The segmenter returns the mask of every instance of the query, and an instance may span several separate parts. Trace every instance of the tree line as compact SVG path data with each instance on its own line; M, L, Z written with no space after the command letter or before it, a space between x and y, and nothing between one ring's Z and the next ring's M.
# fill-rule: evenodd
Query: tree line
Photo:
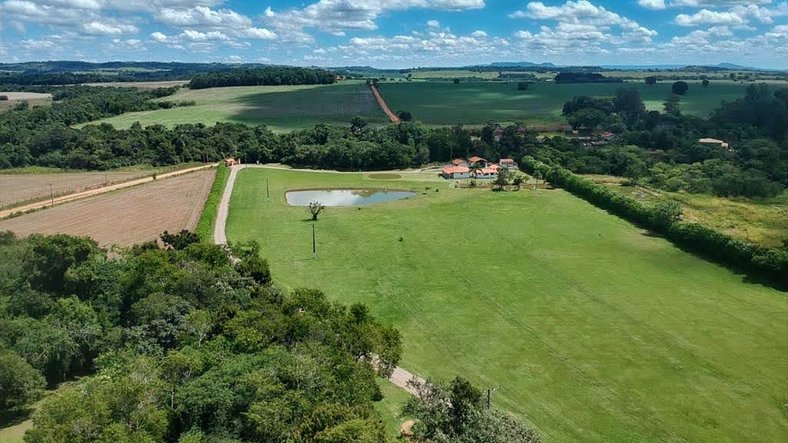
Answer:
M246 68L223 71L200 73L193 76L189 84L190 89L202 89L214 87L240 86L279 85L298 85L331 84L336 83L336 74L322 69L315 69L295 67L265 67L267 68L250 69Z

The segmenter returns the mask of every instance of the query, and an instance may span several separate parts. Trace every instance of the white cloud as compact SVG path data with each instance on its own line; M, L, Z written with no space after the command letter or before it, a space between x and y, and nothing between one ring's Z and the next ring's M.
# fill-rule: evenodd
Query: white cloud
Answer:
M653 10L661 10L666 8L665 0L638 0L638 4L642 7Z
M427 26L431 28L439 28L440 26L440 22L437 20L431 20L427 21Z
M235 55L231 55L227 57L226 57L225 61L228 63L241 63L243 62L243 58L241 56Z
M135 25L112 23L108 23L97 21L92 21L83 25L82 28L83 33L89 35L118 35L132 33L138 33L139 29Z
M772 24L773 18L788 15L788 4L782 3L773 8L762 7L755 4L739 5L735 5L726 11L720 11L705 9L705 8L693 14L680 14L676 16L675 23L682 26L720 25L745 26L754 21L764 24Z
M229 9L214 10L204 6L198 6L193 8L165 8L155 12L154 17L161 22L173 26L184 27L188 26L193 27L208 27L245 28L251 26L251 21L249 18Z
M254 39L273 40L277 38L276 33L264 28L259 28L251 27L245 30L241 33L246 37Z
M162 33L157 31L150 34L151 39L156 42L158 43L162 43L166 42L169 38L168 36Z

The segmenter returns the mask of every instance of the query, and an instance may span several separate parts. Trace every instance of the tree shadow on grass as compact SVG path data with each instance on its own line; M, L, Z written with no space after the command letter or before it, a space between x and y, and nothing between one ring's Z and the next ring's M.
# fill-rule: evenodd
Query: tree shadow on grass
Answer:
M9 427L17 425L29 419L34 411L34 408L22 408L18 409L0 411L0 429Z

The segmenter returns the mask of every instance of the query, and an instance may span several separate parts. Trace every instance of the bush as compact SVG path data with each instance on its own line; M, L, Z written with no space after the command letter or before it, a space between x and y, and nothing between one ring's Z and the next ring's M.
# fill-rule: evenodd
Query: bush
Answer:
M0 410L5 410L17 408L25 406L38 399L42 393L45 386L45 381L42 375L20 356L15 352L7 350L0 350Z

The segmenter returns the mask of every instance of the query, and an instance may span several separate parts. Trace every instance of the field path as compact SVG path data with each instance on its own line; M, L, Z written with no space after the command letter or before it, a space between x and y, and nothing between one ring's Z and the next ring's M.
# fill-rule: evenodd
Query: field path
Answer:
M12 208L7 210L0 211L0 220L8 217L16 213L21 213L49 207L109 192L150 182L155 179L151 176L141 178L125 182L93 189L85 191L64 195L53 199L49 199L26 205ZM210 168L216 167L216 164L200 166L156 175L158 180L179 176L185 174Z
M227 243L226 234L225 230L229 209L230 201L238 171L247 167L256 167L263 168L263 165L238 165L232 167L217 211L216 221L213 238L215 244L223 245ZM416 391L407 383L414 379L423 384L426 380L400 367L396 367L388 379L394 385L404 390L412 395L417 395Z
M374 84L370 84L370 88L378 103L380 107L393 123L397 124L401 122L400 118L394 113L391 110L380 93L378 89Z

